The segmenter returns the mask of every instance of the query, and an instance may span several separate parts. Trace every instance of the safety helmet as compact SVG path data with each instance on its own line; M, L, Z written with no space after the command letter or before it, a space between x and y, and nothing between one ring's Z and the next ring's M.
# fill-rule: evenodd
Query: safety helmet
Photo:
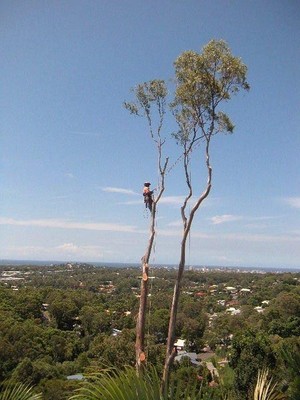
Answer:
M146 182L145 181L144 186L148 187L152 184L150 182Z

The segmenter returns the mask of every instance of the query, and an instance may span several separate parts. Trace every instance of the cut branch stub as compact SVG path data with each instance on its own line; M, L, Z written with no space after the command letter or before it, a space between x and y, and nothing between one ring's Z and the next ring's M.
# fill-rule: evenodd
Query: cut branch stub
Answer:
M149 267L147 263L144 263L143 266L143 272L142 277L143 281L147 281L148 279L148 277Z

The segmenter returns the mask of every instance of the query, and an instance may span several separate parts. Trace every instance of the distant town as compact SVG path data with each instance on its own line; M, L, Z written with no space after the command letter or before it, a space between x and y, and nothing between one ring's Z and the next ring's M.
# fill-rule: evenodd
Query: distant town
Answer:
M99 370L103 365L121 369L126 365L135 365L135 336L142 274L138 265L114 264L104 265L72 262L62 263L25 263L9 261L0 264L0 329L2 337L0 341L0 376L2 380L12 378L29 380L42 392L45 399L59 399L71 395L86 373ZM261 365L267 365L278 377L293 383L294 371L282 368L287 350L298 355L300 331L300 272L278 271L271 272L255 269L189 266L183 277L177 320L175 366L171 376L174 381L187 372L202 384L203 390L216 391L223 380L234 390L242 393L248 390L248 382L255 379ZM149 362L160 371L167 337L169 313L177 271L174 266L150 266L146 331Z

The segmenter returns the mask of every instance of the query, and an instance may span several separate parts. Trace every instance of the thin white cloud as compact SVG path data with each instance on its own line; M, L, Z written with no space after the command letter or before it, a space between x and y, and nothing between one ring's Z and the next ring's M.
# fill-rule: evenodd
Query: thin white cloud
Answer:
M70 179L74 179L74 174L70 172L66 173L65 172L64 176Z
M75 254L78 250L78 246L77 246L72 243L65 243L62 245L57 246L57 249L63 251L70 252L74 252Z
M64 243L64 244L57 246L53 249L57 254L66 255L71 255L82 258L92 258L94 257L98 258L102 258L104 254L103 249L99 246L81 245L77 245L73 243Z
M280 218L280 216L273 216L251 217L247 217L235 215L225 214L226 215L215 216L211 218L207 219L210 221L214 224L220 224L224 223L237 221L241 220L245 221L249 221L251 222L245 226L253 228L257 227L258 229L264 228L268 226L265 224L264 225L257 222L264 221L266 221ZM169 223L168 226L173 227L181 227L182 225L182 220L180 219Z
M161 197L160 202L159 200L159 205L163 204L166 205L172 205L181 206L184 200L184 196L167 196L165 197ZM140 196L140 199L138 200L133 200L121 202L118 204L134 205L143 203L143 198L142 194L140 194L132 192L127 194L135 194ZM105 191L117 192L122 193L121 191L113 190L107 190ZM108 188L111 189L118 189L116 188Z
M173 228L175 229L157 229L157 234L158 236L171 237L178 237L178 238L182 237L182 229L176 229L176 227ZM201 232L190 231L190 236L191 238L204 239L213 239L217 236L210 235L212 234L208 234Z
M173 229L159 229L157 230L157 234L158 236L171 237L180 237L182 236L182 232L181 230Z
M142 201L143 201L142 193L137 193L131 190L121 188L109 187L105 187L101 189L106 192L125 194L132 195L137 195L141 197L141 201L139 200L133 200L121 202L119 204L133 205L138 204ZM172 205L176 206L181 207L184 201L185 197L186 196L162 196L160 199L159 204L162 205ZM189 200L192 202L196 199L194 198L193 198ZM154 192L154 196L155 198L155 194Z
M276 235L255 233L246 233L242 232L232 233L206 233L191 229L190 235L192 242L196 239L212 241L218 243L221 241L235 243L240 242L251 243L272 243L276 244L287 243L296 243L300 242L300 234L296 232L291 232L284 234L280 235ZM177 229L174 225L174 229L157 229L158 236L171 237L182 237L182 229Z
M241 216L236 215L224 214L225 215L215 216L210 219L211 221L214 225L219 224L220 224L237 221L243 219L243 217Z
M173 227L182 227L183 225L183 223L181 219L178 220L174 221L173 221L168 224L168 226Z
M26 226L48 228L72 229L83 230L102 231L125 232L136 232L136 226L118 224L114 223L96 223L78 222L60 219L50 219L28 220L17 220L13 218L0 218L0 225Z
M285 203L287 203L290 207L295 208L300 208L300 197L289 197L284 199Z
M185 198L185 196L165 196L160 199L160 203L163 204L167 204L182 205L183 202Z
M7 257L11 257L11 255L18 258L25 259L29 259L33 258L38 259L67 260L65 259L88 260L98 260L108 256L111 253L109 249L104 249L100 246L86 245L70 243L64 243L56 246L10 246L6 249L8 250Z
M160 203L162 204L166 204L173 205L180 207L182 206L186 197L185 195L181 195L179 196L164 196L160 199ZM198 200L196 196L194 196L189 200L188 207L193 207L197 200ZM201 204L201 208L206 207L211 200L207 199Z
M257 234L237 233L233 233L235 234L230 234L218 235L218 238L225 240L241 241L250 242L272 243L293 242L300 242L300 236L293 235L291 234L279 235Z
M115 193L131 195L137 195L139 194L130 189L121 188L113 187L103 187L102 189L104 192Z
M230 222L240 221L242 220L246 222L249 222L244 226L251 228L256 228L260 229L265 228L269 225L265 223L263 224L260 222L264 222L282 218L282 216L272 216L250 217L242 216L226 214L219 216L215 216L209 219L213 224L220 224Z

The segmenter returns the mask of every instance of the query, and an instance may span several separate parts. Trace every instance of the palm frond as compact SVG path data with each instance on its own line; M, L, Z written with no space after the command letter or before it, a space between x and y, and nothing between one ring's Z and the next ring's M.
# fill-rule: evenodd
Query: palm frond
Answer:
M0 400L39 400L43 399L41 394L36 394L33 392L33 388L30 384L14 383L11 382L7 384L7 385L0 393Z
M267 371L269 370L261 370L263 371L259 371L256 386L254 392L254 400L281 400L285 398L283 394L281 394L277 389L276 391L277 383L272 384L273 379L268 377L269 372Z
M150 368L148 373L142 376L137 376L135 368L131 367L127 367L122 371L117 371L114 369L107 369L103 370L98 374L94 374L87 376L87 380L83 382L81 388L78 389L76 394L71 397L70 400L142 400L163 400L160 394L160 381L155 369L154 368Z

